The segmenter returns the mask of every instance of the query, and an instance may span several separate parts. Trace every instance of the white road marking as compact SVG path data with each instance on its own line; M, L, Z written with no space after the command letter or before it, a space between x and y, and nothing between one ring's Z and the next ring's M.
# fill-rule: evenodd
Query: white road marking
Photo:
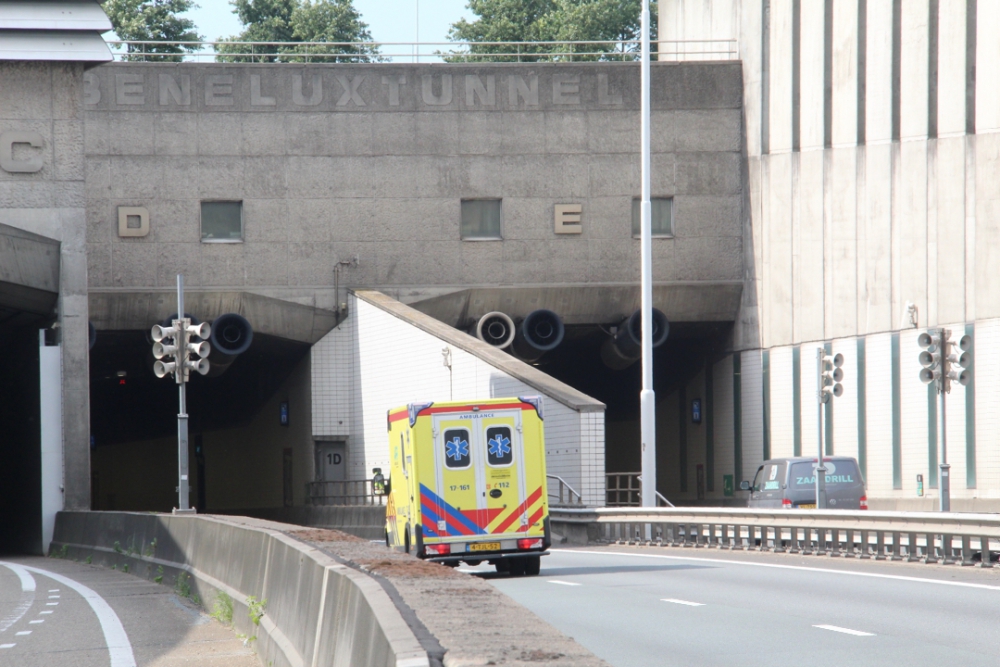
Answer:
M0 634L19 621L27 612L33 604L36 590L36 584L34 579L29 572L19 565L0 563L7 566L19 578L21 586L21 593L18 604L8 613L0 618Z
M9 643L7 644L0 644L0 649L8 649L13 647L17 645L13 643Z
M549 583L570 586L579 586L582 584L577 583L558 580L548 580L547 582Z
M29 621L29 624L39 624L44 623L44 619L42 620L33 620Z
M52 614L54 612L51 610L47 610L49 611L43 611L39 612L41 616L42 615Z
M855 636L876 636L872 633L871 633L829 625L815 625L812 627Z
M51 579L74 590L86 600L97 617L102 629L107 647L110 655L110 667L136 667L136 663L130 642L118 616L103 598L90 588L68 577L43 569L27 566L20 566L29 571ZM39 623L43 621L33 621L31 623ZM10 564L0 562L5 566Z
M49 594L48 599L59 599L62 597L59 595L50 595Z
M60 592L60 589L51 589L47 592L52 593L56 593Z
M60 603L56 602L50 602L46 603L46 606L56 606Z
M705 603L700 603L682 600L676 599L661 599L661 601L668 602L676 604L684 605L697 607L698 606L705 606Z
M979 589L1000 591L1000 586L906 576L812 567L767 563L759 563L725 559L672 556L657 554L643 554L623 552L610 552L568 549L552 550L559 554L576 554L609 555L659 559L716 563L743 566L795 570L809 572L818 572L851 576L876 578Z
M24 636L29 635L33 632L29 630L27 631L20 631L15 633L15 636Z

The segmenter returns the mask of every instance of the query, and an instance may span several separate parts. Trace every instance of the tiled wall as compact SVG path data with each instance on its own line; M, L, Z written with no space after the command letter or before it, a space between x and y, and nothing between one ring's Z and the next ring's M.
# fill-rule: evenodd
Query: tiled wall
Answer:
M413 402L482 399L488 397L535 395L543 393L470 353L457 348L390 313L351 294L348 305L349 317L313 347L313 432L316 439L347 436L348 479L368 478L372 467L389 467L386 433L386 410ZM560 476L583 496L586 504L604 505L604 412L580 412L546 396L544 403L548 473ZM445 366L442 350L450 349L451 369Z

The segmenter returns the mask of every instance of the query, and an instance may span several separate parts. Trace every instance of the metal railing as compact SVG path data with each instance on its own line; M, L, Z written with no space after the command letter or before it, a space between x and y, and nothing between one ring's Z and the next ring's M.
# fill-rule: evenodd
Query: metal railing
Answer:
M307 502L312 505L333 505L344 506L385 505L385 496L374 494L371 478L362 480L326 481L316 481L307 483Z
M611 507L641 507L641 482L639 478L642 473L634 472L627 473L606 473L606 506Z
M116 61L161 61L286 62L295 63L320 62L505 62L635 61L639 59L639 40L603 41L463 42L311 42L107 40ZM739 58L737 39L724 40L666 40L652 43L654 59L675 61L735 60ZM430 54L421 50L431 48Z
M548 480L554 480L557 484L558 491L554 493L552 482L548 484L549 506L583 506L582 495L578 492L562 478L556 475L548 474L546 476Z
M586 509L554 508L551 513L553 523L596 524L597 541L602 543L711 548L734 550L767 551L931 563L991 566L996 562L1000 540L1000 515L947 513L881 512L834 510L780 510L768 511L714 508L608 508Z

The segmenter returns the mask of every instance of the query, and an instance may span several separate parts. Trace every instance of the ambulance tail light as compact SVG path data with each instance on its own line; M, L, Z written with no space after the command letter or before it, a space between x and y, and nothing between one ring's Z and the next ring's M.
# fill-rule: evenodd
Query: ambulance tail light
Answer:
M451 552L450 544L430 544L425 547L427 555L431 556L434 555L449 555Z
M519 550L539 549L543 547L543 538L523 538L517 540L517 546Z
M866 495L862 495L860 499L860 510L868 510L868 502L867 497Z
M792 502L787 498L783 498L782 501L782 508L785 509L792 509L793 507Z

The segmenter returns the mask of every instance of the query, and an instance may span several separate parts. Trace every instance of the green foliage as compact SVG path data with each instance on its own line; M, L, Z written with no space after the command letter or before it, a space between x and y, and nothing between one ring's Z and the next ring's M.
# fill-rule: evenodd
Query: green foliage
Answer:
M462 19L453 25L448 36L454 41L480 42L595 41L632 41L640 38L641 0L470 0L468 7L478 17L472 21ZM608 60L633 59L637 47L596 44L564 45L501 45L473 44L466 55L457 53L445 59L453 62L472 61ZM651 3L650 40L655 42L657 25L655 3ZM546 54L555 53L586 53L590 55L550 56ZM512 56L489 55L515 51L520 55Z
M122 565L122 570L124 573L128 573L129 569L129 565L127 563Z
M157 575L153 578L154 582L158 584L162 583L163 579L164 571L162 566L157 567Z
M53 558L66 559L68 556L68 545L64 544L62 547L55 551L50 550L49 556Z
M123 553L121 546L119 541L115 541L113 545L113 549L116 553L121 554Z
M367 25L353 5L353 0L231 0L231 4L245 29L239 34L219 41L229 42L218 46L221 55L216 59L225 63L250 60L258 62L292 61L299 62L373 62L379 60L377 47L373 45L352 46L336 42L370 43L372 38ZM298 42L294 46L248 45L238 42ZM312 57L320 54L328 54L321 58ZM310 45L304 42L325 42Z
M182 572L178 576L175 582L174 590L180 597L190 598L192 591L190 581L190 576Z
M154 556L157 542L158 541L154 538L147 547L143 553L144 557L150 557Z
M255 596L249 596L247 599L248 611L250 620L255 626L259 626L261 618L265 615L267 603L267 599L259 600L259 602Z
M103 0L103 7L111 21L117 36L122 40L143 41L200 41L204 38L196 32L194 21L178 16L199 6L191 0ZM197 51L196 45L129 45L125 60L138 61L181 61L185 52Z
M92 555L88 555L85 560L84 562L89 565L92 564Z
M228 626L232 624L233 614L233 601L231 597L224 592L220 591L216 594L213 606L213 610L209 616Z

